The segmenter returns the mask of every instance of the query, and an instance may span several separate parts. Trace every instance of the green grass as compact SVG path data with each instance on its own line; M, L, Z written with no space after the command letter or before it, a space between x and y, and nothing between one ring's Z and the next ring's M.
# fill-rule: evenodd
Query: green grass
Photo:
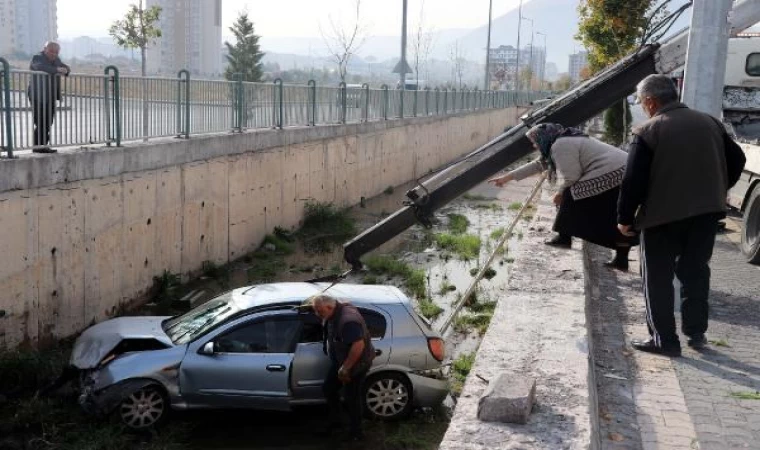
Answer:
M376 276L371 274L367 274L369 275L364 276L362 280L362 284L378 284L378 280Z
M350 217L346 209L339 209L330 203L314 202L307 202L305 206L304 218L301 228L297 231L296 235L301 241L307 253L326 253L355 235L357 230L354 219Z
M457 288L446 280L444 280L440 287L439 291L438 292L439 295L443 296L449 293L449 292L456 291Z
M474 302L466 306L466 307L470 312L478 314L490 314L492 315L495 310L496 306L496 301L485 301L483 302Z
M170 305L178 299L178 289L181 284L181 277L166 270L165 269L161 276L154 276L153 281L154 283L152 289L154 302L161 305L166 306Z
M427 298L426 277L425 272L421 270L413 269L410 265L391 256L387 255L370 255L362 261L369 271L375 274L381 274L393 277L401 277L404 281L404 285L411 294L417 298Z
M471 331L476 331L481 335L485 334L488 328L493 312L489 312L461 315L456 318L454 322L454 330L461 333L467 333Z
M511 264L515 261L513 257L507 257L503 259L503 262L507 264Z
M389 186L382 192L386 195L390 195L394 193L394 188L393 186Z
M434 409L417 411L408 419L394 423L378 423L377 426L367 427L368 442L364 443L364 448L395 450L437 450L446 431L450 420L447 408L442 406Z
M493 197L487 197L482 195L476 194L465 193L462 197L464 200L475 201L492 201L497 199Z
M463 353L456 359L452 363L451 369L450 388L452 395L456 397L461 394L461 392L467 377L471 370L475 360L475 352Z
M731 392L731 397L738 399L747 400L760 400L760 392L756 391L754 392L750 391L747 391L743 392Z
M481 241L478 236L470 234L456 235L445 233L437 233L435 237L436 244L442 249L450 251L458 255L461 259L466 260L474 259L478 257L481 245Z
M523 205L521 202L513 202L508 205L508 209L511 211L517 211L521 209Z
M451 233L456 235L460 235L465 233L470 223L468 219L464 215L458 214L448 214L448 228Z
M490 238L494 240L498 240L501 239L505 232L506 231L504 227L499 227L491 232L490 234Z
M268 244L274 246L275 252L281 254L286 255L291 254L295 251L295 247L293 242L286 239L284 236L276 234L267 234L262 243L262 247Z
M429 298L422 298L418 300L418 304L419 310L422 315L428 319L433 320L439 316L444 310Z

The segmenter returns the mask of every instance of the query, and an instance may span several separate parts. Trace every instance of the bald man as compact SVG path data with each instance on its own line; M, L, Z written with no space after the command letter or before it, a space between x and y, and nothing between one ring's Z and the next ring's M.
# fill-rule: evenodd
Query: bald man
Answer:
M32 108L34 126L33 145L33 152L40 153L53 153L57 152L48 146L50 141L50 129L53 123L56 107L56 102L61 100L60 76L69 76L70 68L59 59L60 46L57 42L48 41L45 45L43 50L38 54L34 55L30 64L30 70L42 73L32 75L30 84L27 91Z

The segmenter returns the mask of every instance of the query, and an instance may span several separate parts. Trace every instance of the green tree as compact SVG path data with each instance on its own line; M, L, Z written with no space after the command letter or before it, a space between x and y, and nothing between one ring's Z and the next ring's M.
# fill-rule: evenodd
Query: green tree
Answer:
M664 0L657 6L658 0L582 0L578 9L580 17L578 37L589 52L588 58L590 74L594 74L631 53L644 39L652 28L657 26L657 19L665 13L665 6L670 0ZM623 99L606 111L604 119L605 127L605 140L614 145L621 145L630 128L631 116L627 102Z
M263 65L261 61L264 55L260 48L259 42L260 36L256 35L254 31L254 24L248 19L248 13L244 11L239 13L237 20L230 29L234 36L236 41L234 45L229 42L225 41L225 45L228 51L227 59L228 65L225 71L225 78L232 81L235 73L242 73L243 81L252 82L256 82L261 81L263 73Z
M153 6L144 10L142 0L136 5L131 3L124 19L115 21L109 29L109 33L113 38L118 46L127 49L140 49L141 57L141 72L143 79L142 86L143 112L142 117L143 139L147 140L148 136L150 119L147 99L148 87L146 76L146 57L147 47L155 42L162 35L161 29L157 26L162 8L158 6Z
M157 38L162 37L161 29L157 26L162 9L158 6L153 6L144 10L142 0L136 5L131 3L124 19L113 22L109 29L109 33L113 38L118 46L127 49L140 49L141 55L141 73L144 78L146 75L146 55L147 47L153 44Z

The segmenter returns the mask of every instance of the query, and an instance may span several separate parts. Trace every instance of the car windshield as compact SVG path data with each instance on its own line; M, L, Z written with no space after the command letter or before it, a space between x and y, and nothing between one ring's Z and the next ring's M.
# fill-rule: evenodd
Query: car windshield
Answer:
M240 310L236 303L233 300L232 293L228 292L217 297L197 307L182 315L169 319L162 324L164 331L174 343L178 345L189 342L202 335L210 329L228 318Z

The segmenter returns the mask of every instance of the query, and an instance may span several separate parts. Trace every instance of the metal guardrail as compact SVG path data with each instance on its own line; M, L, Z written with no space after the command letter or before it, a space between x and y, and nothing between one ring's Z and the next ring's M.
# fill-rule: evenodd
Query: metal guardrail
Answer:
M122 142L172 136L186 138L195 135L252 129L362 122L411 117L438 116L463 112L523 105L547 96L547 92L528 92L461 90L440 88L409 91L389 89L387 84L373 90L367 84L352 88L342 82L338 87L320 86L312 79L305 85L288 85L278 79L271 83L249 83L236 76L234 81L192 80L188 71L182 69L175 78L143 77L122 77L115 66L106 67L103 75L72 74L68 76L51 75L41 72L11 69L5 59L0 58L0 145L8 157L13 157L13 151L47 145L62 146L101 144L119 146ZM49 144L44 131L44 122L51 122Z

